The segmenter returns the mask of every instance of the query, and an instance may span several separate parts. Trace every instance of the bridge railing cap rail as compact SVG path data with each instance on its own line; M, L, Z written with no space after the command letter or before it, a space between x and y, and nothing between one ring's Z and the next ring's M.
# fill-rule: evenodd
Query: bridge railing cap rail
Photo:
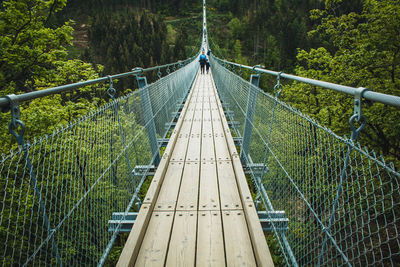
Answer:
M383 93L375 92L369 89L367 90L361 87L357 88L348 86L341 85L323 81L303 77L276 71L265 69L258 66L249 66L221 59L217 57L212 55L217 61L239 67L244 69L248 69L254 71L258 73L263 73L288 79L313 85L348 94L355 96L362 90L362 97L368 100L385 104L396 107L400 107L400 97Z
M181 60L176 62L158 66L147 68L135 68L128 72L111 75L95 79L64 85L31 92L17 95L12 95L13 100L18 103L42 97L60 93L72 90L78 88L90 85L108 81L111 79L116 79L134 75L139 75L143 73L170 67L170 66L186 64L194 60L198 55L192 57L185 60ZM10 100L3 95L0 99L0 108L2 112L8 112L10 107Z

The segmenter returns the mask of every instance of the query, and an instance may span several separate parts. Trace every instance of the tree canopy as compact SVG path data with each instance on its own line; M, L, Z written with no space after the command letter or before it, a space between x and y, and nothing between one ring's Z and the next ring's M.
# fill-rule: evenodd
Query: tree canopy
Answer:
M339 5L342 1L328 1L325 9L311 10L311 18L319 23L316 29L309 32L309 37L323 40L324 46L308 50L299 49L297 59L299 63L296 69L296 75L357 87L365 87L375 91L400 96L400 1L384 0L380 1L372 0L365 0L361 12L351 12L339 15L332 9L332 5ZM348 120L352 113L353 106L351 97L338 93L299 84L294 84L286 93L286 99L305 112L314 116L325 125L342 135L349 133L349 127ZM400 126L397 122L400 114L400 110L386 105L368 102L363 104L363 110L367 119L367 126L360 135L361 143L386 156L391 160L400 161L400 141L398 137L400 133Z
M96 69L91 65L78 59L68 60L66 46L71 44L73 28L71 26L72 22L68 21L59 27L52 27L49 22L50 18L66 5L66 1L25 0L9 0L1 2L0 21L0 42L2 46L0 50L0 95L24 93L83 80L98 78L98 71L102 69L101 65ZM22 121L29 125L29 129L26 133L28 139L45 133L49 133L61 124L69 122L78 115L83 115L100 102L99 95L95 87L88 87L71 93L37 99L22 105ZM0 113L0 122L3 126L0 131L0 153L7 153L10 148L17 145L8 131L8 127L4 127L10 120L9 114Z

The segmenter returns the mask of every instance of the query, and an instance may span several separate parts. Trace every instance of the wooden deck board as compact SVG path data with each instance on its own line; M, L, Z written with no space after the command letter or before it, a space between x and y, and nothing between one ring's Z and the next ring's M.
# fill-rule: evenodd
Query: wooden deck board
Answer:
M224 244L222 230L221 211L201 211L198 215L197 245L197 249L196 266L200 267L204 267L225 266L225 259Z
M183 173L176 209L179 210L185 210L196 211L198 203L199 178L200 172L200 162L185 162L185 165Z
M175 206L177 201L182 175L184 164L183 162L170 162L164 179L162 187L161 187L159 195L154 208L155 211L167 211L165 210L171 211L175 210Z
M211 161L211 162L204 161L206 162L201 162L200 178L199 199L199 210L220 210L220 206L219 193L217 177L216 163Z
M177 267L181 267L194 266L195 262L196 242L196 238L197 212L195 211L186 212L182 211L177 211L175 215L171 237L168 252L166 263L166 266Z
M243 211L222 211L225 245L226 256L227 262L227 266L256 266L256 264L248 231L245 217Z
M145 266L164 266L172 225L174 212L153 212L144 238L136 261L135 265L140 267Z
M217 171L219 186L219 190L221 205L221 209L224 210L238 209L242 209L241 199L238 190L236 183L235 175L231 161L217 161Z
M201 142L201 160L204 161L215 161L214 141L213 136L210 134L203 134Z

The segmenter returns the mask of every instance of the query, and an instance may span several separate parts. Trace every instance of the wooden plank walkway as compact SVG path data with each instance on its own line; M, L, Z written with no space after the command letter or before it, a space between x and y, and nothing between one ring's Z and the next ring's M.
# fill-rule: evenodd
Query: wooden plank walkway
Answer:
M116 266L261 266L274 266L251 196L241 164L211 74L198 74L167 146L134 225Z

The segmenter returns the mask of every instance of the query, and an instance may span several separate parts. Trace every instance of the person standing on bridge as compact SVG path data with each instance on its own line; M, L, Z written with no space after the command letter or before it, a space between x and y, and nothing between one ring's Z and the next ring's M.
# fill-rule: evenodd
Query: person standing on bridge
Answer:
M204 74L205 70L205 67L206 63L208 60L205 54L204 50L203 50L199 60L201 69L201 74Z
M208 75L209 72L210 64L208 60L206 63L206 72Z

